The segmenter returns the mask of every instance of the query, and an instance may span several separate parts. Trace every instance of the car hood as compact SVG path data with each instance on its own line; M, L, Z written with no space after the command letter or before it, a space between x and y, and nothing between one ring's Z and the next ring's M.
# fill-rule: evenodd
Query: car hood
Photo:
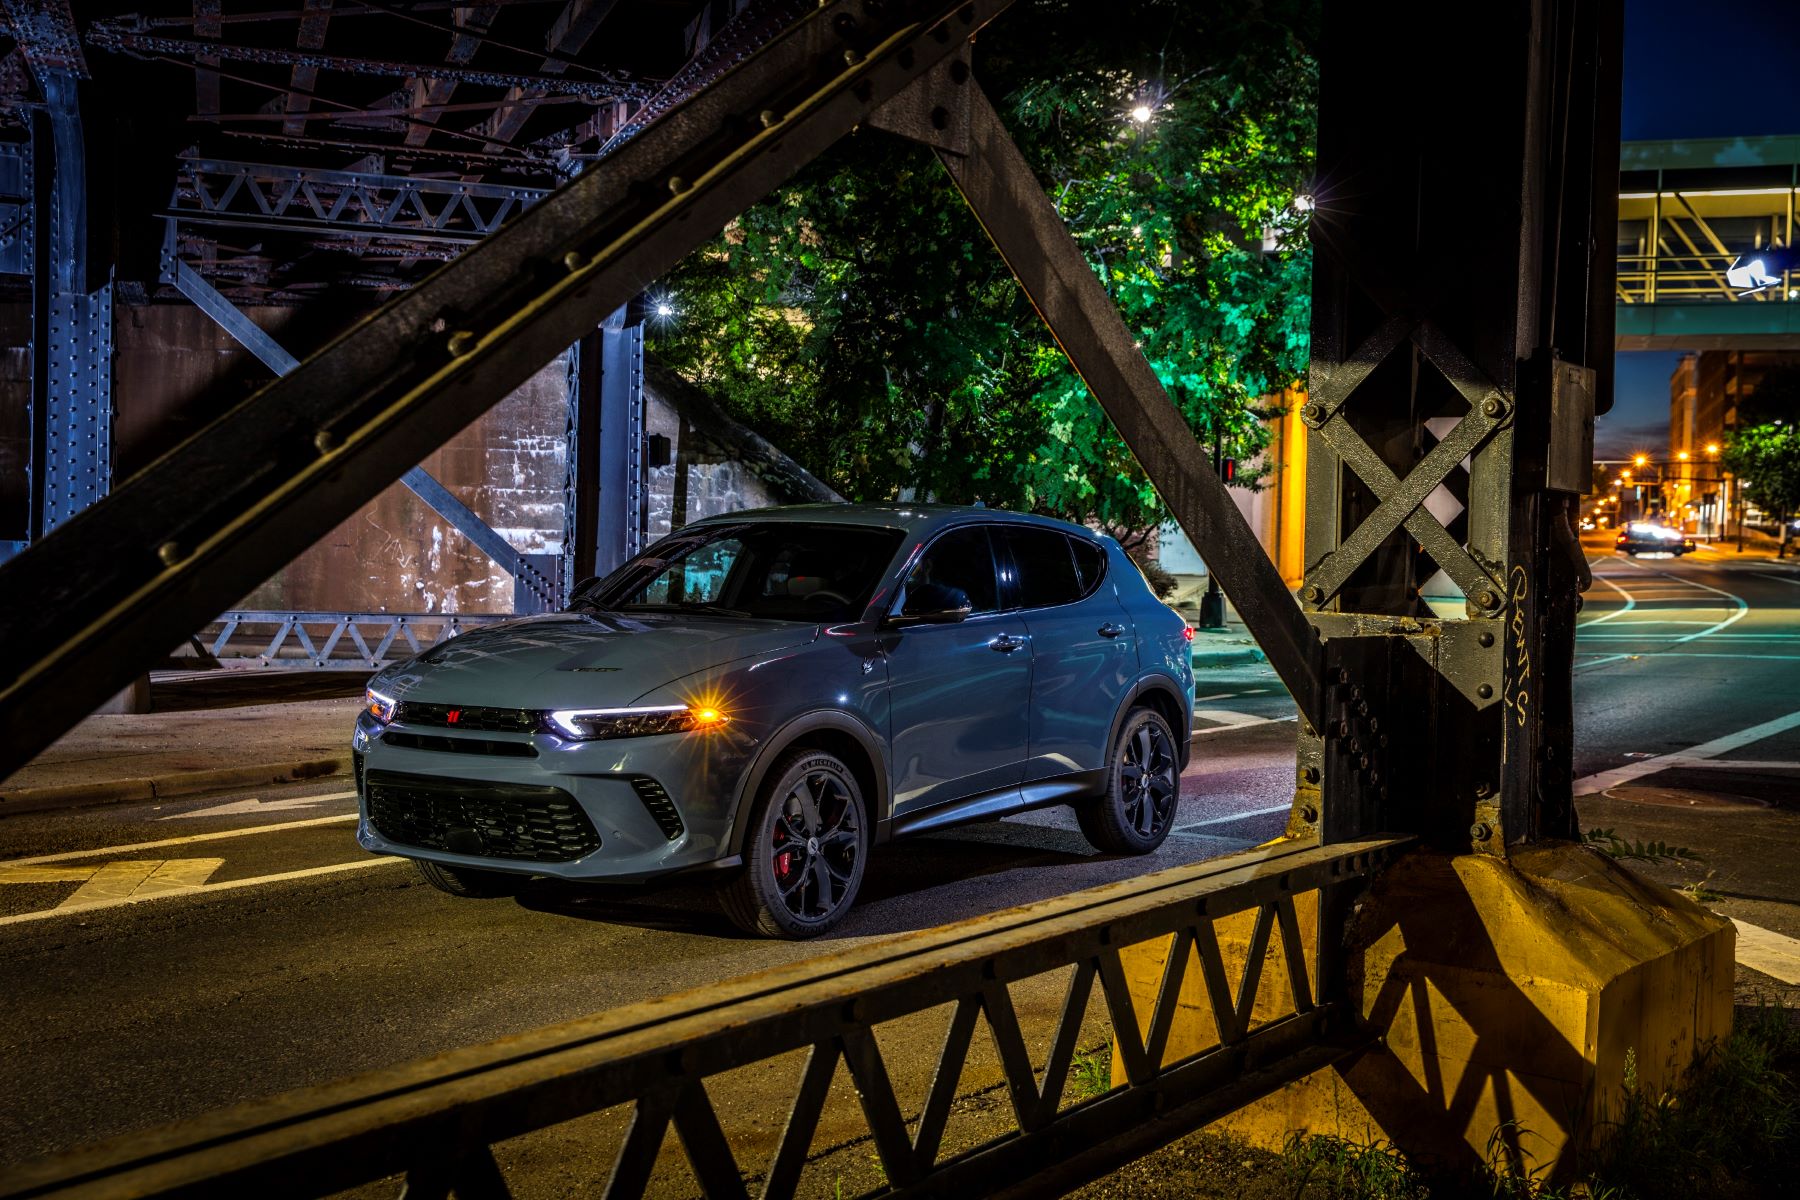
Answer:
M778 652L817 640L819 625L669 614L608 614L562 613L474 628L382 673L371 685L398 699L504 707L539 708L622 705L682 677L740 659Z

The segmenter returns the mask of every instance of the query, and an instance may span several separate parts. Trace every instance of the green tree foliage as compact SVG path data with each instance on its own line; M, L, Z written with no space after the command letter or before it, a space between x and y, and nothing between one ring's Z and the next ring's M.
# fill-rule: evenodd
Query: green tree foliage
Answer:
M1782 553L1789 539L1789 520L1800 506L1800 431L1791 423L1781 422L1740 428L1727 441L1721 460L1725 469L1741 480L1747 497L1781 522Z
M676 316L651 329L655 352L850 498L879 500L905 495L1033 510L1098 522L1130 539L1162 520L1162 509L1130 454L1052 341L930 152L868 129L849 138L683 263L662 285ZM1307 357L1309 259L1299 205L1311 168L1315 74L1307 46L1317 7L1308 1L1231 7L1166 0L1121 0L1103 9L1073 0L1021 2L979 40L974 68L1178 407L1203 443L1223 435L1227 456L1248 460L1267 443L1257 404L1301 376Z

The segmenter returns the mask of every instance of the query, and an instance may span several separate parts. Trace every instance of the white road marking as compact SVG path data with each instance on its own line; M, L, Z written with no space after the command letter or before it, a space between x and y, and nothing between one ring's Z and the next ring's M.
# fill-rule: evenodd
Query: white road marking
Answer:
M1800 940L1732 918L1733 923L1737 930L1736 962L1790 984L1800 984Z
M1233 693L1221 693L1202 697L1196 696L1194 703L1200 703L1220 699L1231 698Z
M1625 600L1625 607L1597 618L1577 624L1577 630L1593 625L1613 620L1633 610L1636 605L1636 600L1627 590L1615 583L1611 579L1604 575L1596 573L1594 577L1619 593Z
M135 852L246 836L357 820L357 814L342 814L303 820L243 828L93 849L51 853L0 861L0 873L12 867L87 858L127 856Z
M232 880L179 891L142 892L75 908L57 908L4 916L0 916L0 926L4 926L73 915L86 915L97 911L166 898L177 895L191 897L204 896L256 886L332 874L407 863L407 858L379 857L248 878Z
M1231 731L1265 723L1281 723L1298 721L1297 713L1285 716L1273 718L1245 718L1228 725L1218 725L1193 731L1192 737ZM1233 714L1242 718L1244 714Z
M1195 720L1204 719L1229 727L1266 723L1269 719L1231 710L1219 709L1197 709L1194 713Z
M196 818L266 812L276 812L311 807L323 803L354 797L356 792L348 792L306 797L270 800L251 798L160 817L159 821L194 819Z
M1271 806L1264 808L1242 812L1228 814L1185 824L1177 828L1174 832L1179 832L1203 827L1226 824L1253 817L1263 816L1290 811L1292 807L1291 803Z
M1575 796L1597 794L1653 773L1699 760L1712 759L1731 751L1800 726L1800 710L1695 746L1687 750L1638 761L1576 780L1572 791Z

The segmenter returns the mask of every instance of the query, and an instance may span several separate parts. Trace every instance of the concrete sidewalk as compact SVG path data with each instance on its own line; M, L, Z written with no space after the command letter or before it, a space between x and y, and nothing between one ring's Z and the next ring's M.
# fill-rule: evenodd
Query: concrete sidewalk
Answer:
M361 698L349 697L200 708L142 714L100 714L88 718L0 784L0 816L32 811L138 801L350 772L350 735Z

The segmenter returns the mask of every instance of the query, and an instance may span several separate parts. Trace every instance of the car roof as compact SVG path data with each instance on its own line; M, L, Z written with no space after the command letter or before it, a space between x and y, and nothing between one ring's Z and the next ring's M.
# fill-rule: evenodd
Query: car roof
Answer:
M821 503L770 507L715 515L689 524L686 528L706 525L739 523L745 521L771 521L846 524L892 528L927 536L949 526L979 522L1029 524L1084 535L1092 541L1098 535L1083 526L1053 518L979 506L897 502L888 504Z

